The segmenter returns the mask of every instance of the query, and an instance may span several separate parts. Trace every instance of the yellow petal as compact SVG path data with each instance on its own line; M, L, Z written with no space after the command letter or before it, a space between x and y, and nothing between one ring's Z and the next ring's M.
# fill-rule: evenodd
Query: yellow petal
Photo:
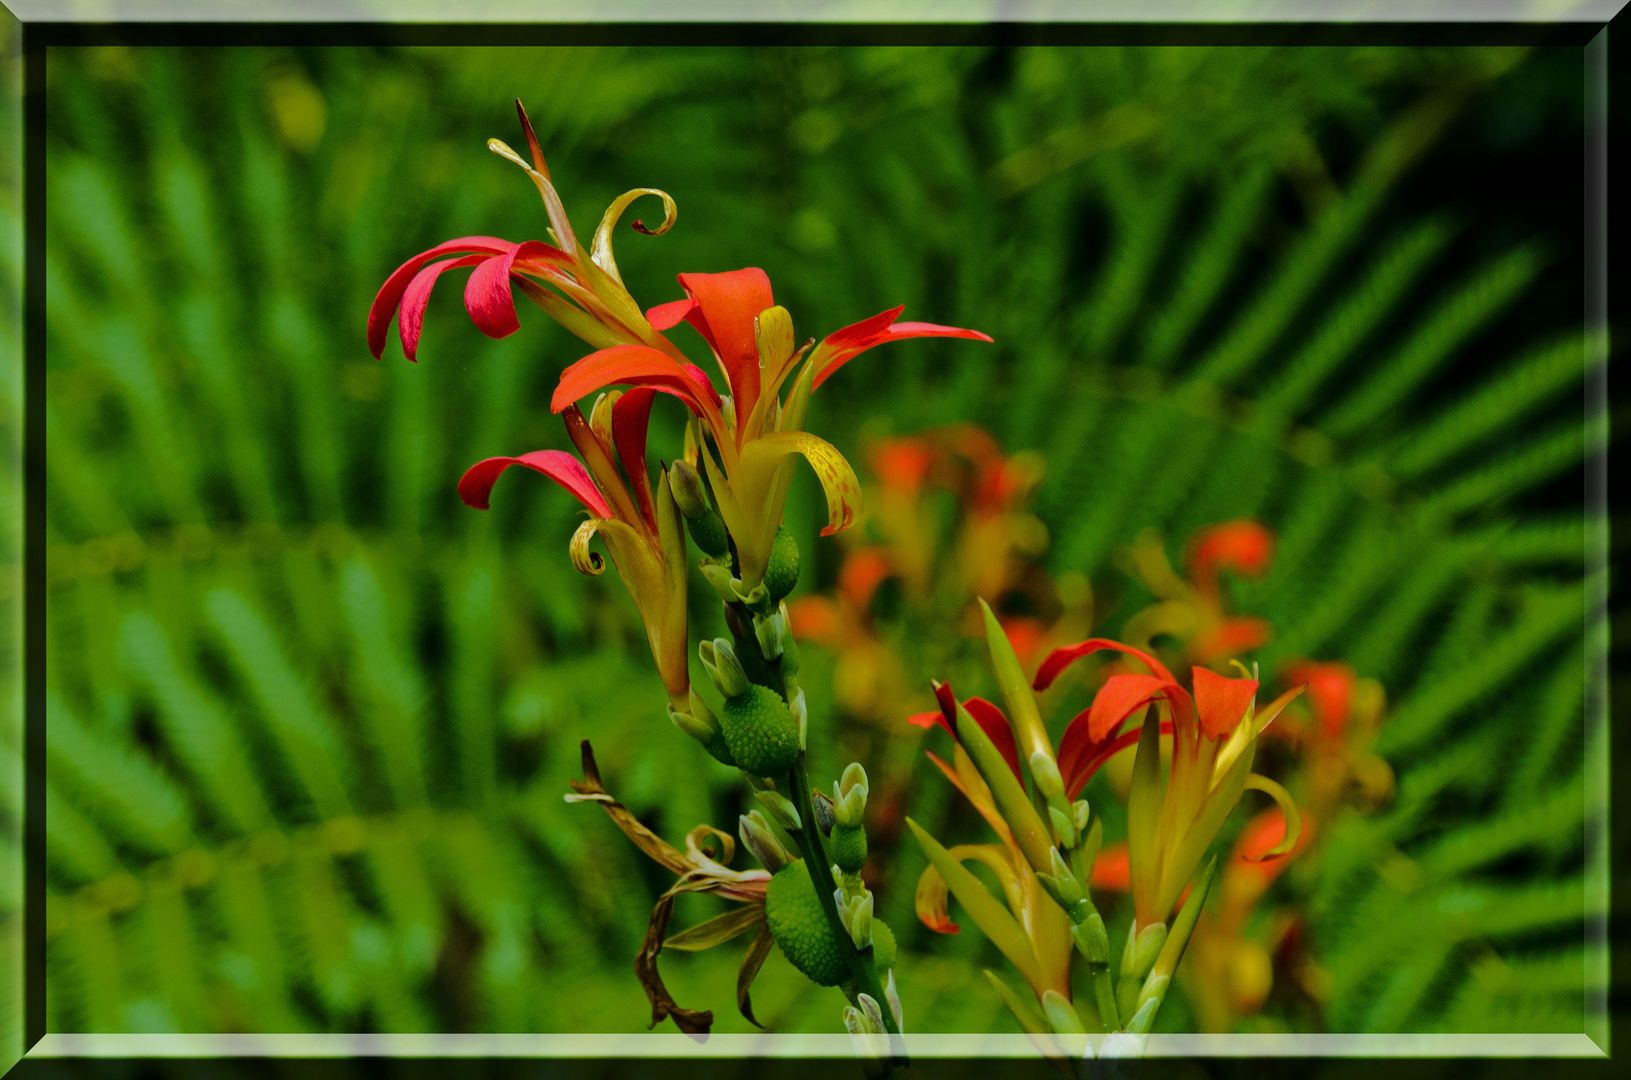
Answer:
M799 453L805 456L823 486L829 513L828 522L821 535L829 535L852 525L861 502L860 484L848 461L830 444L806 431L782 431L751 440L742 450L741 463L744 480L740 492L749 507L763 506L775 477L775 467L790 454Z
M1262 791L1274 798L1285 819L1285 832L1282 840L1272 848L1262 854L1256 861L1282 855L1290 851L1296 846L1301 830L1300 811L1290 794L1281 784L1259 774L1253 773L1246 776L1245 789Z
M646 230L648 235L661 235L671 228L677 217L677 205L669 194L658 189L638 188L626 192L613 201L605 212L593 238L590 257L593 263L621 286L622 282L612 251L612 232L627 207L642 196L653 195L661 198L665 215L663 223L656 230Z

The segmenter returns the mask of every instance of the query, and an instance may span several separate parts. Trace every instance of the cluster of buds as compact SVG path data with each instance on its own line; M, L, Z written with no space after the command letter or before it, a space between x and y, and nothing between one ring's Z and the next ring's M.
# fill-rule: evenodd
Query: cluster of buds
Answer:
M835 447L804 430L813 391L858 354L884 343L921 336L992 340L978 331L899 320L901 306L798 345L791 314L774 301L769 279L759 268L677 276L684 298L642 310L625 287L612 252L612 231L631 204L645 196L661 199L665 219L654 231L634 221L636 232L660 236L676 222L675 200L656 188L636 188L618 197L605 212L587 250L577 241L529 120L517 101L528 159L494 138L488 148L523 170L542 198L550 223L550 243L464 236L409 259L385 281L368 315L368 345L381 358L394 315L406 357L415 359L426 305L437 279L449 269L472 268L463 300L476 326L495 339L518 330L512 286L596 350L564 369L550 402L581 457L549 449L472 465L458 486L465 503L486 510L497 479L514 465L542 474L568 490L589 514L568 545L573 564L583 573L601 574L605 562L589 545L599 535L637 607L667 697L669 719L722 763L742 769L764 810L741 819L743 841L773 873L764 889L764 931L749 952L753 972L772 941L818 983L843 986L870 1026L898 1034L898 1008L879 1012L895 948L856 873L865 857L865 777L847 772L838 788L843 816L829 857L803 761L809 723L785 599L799 579L799 548L781 522L797 456L810 462L826 494L829 535L854 523L861 492L852 468ZM713 708L689 681L686 527L703 556L700 571L719 595L729 635L701 643L700 658L724 703ZM681 453L653 477L647 461L647 425L658 394L679 400L689 412ZM706 1024L656 995L655 958L667 918L666 896L640 964L657 1020L672 1014L689 1030ZM665 333L684 322L700 335L723 378L725 393ZM710 929L694 928L669 940L670 947L705 947L752 925L746 917ZM684 862L653 837L630 833L650 854L678 870ZM577 796L614 805L587 772ZM596 394L587 418L577 403ZM745 960L741 1008L751 973Z

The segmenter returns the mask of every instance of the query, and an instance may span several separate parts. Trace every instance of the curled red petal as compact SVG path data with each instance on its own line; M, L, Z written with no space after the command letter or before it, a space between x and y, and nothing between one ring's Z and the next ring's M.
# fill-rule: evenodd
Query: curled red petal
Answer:
M1202 733L1216 740L1231 731L1244 717L1255 697L1259 684L1257 680L1229 678L1219 675L1204 667L1194 667L1192 671L1195 703Z
M1076 660L1097 651L1111 649L1133 656L1145 664L1157 677L1168 682L1176 682L1170 671L1157 659L1145 651L1108 639L1092 638L1076 644L1055 649L1042 663L1033 682L1033 688L1039 691L1046 690L1062 671Z
M754 327L755 317L775 304L768 275L758 268L745 269L715 274L688 273L678 275L679 283L698 305L684 316L708 341L725 370L739 417L749 416L759 396L760 376L759 359Z
M982 729L1007 762L1017 778L1021 777L1017 751L1011 725L1000 709L986 699L975 697L962 702L963 707ZM926 728L938 725L956 740L956 698L948 683L937 682L932 685L940 708L938 712L918 714L909 718L910 722Z
M501 254L510 248L510 242L498 238L482 236L470 236L447 241L417 255L400 265L387 279L377 294L370 308L367 327L367 340L371 354L377 359L382 357L390 321L401 303L403 295L420 268L441 256L465 253Z
M480 264L493 256L477 254L431 263L416 273L402 294L398 322L399 333L405 356L411 361L416 362L417 345L421 335L423 315L430 294L439 276L446 270Z
M722 427L718 409L680 363L660 351L646 346L629 344L615 346L592 353L567 368L562 374L551 401L552 412L559 413L581 398L612 384L628 384L648 386L679 396L696 413L710 420L717 430Z
M646 312L646 317L652 328L658 331L665 331L679 324L698 306L696 299L687 298L655 306Z
M515 457L496 457L483 460L470 467L458 483L460 498L468 505L477 509L488 509L490 492L499 475L512 465L520 465L549 477L573 495L594 516L604 518L612 517L610 508L581 461L571 454L557 450L542 450Z
M519 329L510 283L512 268L518 258L527 258L543 254L549 248L536 240L510 246L501 256L487 259L472 274L465 289L465 305L472 319L483 333L494 338L503 338Z
M1105 740L1134 712L1160 697L1170 695L1169 688L1177 685L1152 676L1137 674L1120 674L1112 677L1100 688L1088 712L1088 736L1095 743Z
M940 709L940 726L956 741L956 699L948 683L934 682L933 691Z
M646 450L649 415L657 391L650 387L634 387L615 402L612 412L612 431L619 459L633 489L643 517L652 534L656 536L658 528L646 463Z
M818 387L847 362L866 350L890 341L922 337L949 337L992 342L991 337L979 331L919 322L892 323L904 306L896 308L835 332L824 339L820 348L828 357L815 374L812 386Z

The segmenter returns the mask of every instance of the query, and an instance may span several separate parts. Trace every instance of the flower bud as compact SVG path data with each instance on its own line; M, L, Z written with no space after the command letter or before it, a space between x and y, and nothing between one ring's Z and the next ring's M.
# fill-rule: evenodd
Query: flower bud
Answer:
M1078 832L1086 829L1089 821L1090 809L1087 801L1078 799L1072 804L1073 818L1073 824Z
M857 1040L856 1044L858 1054L862 1053L861 1048L864 1044L859 1039L868 1034L866 1027L866 1020L861 1010L854 1006L846 1006L843 1011L843 1017L846 1028L850 1035Z
M801 828L801 820L795 805L784 796L775 791L764 790L755 792L755 796L772 820L786 830L797 830Z
M1167 927L1165 923L1156 923L1145 927L1134 937L1131 927L1120 970L1122 978L1142 978L1152 967L1167 937Z
M834 783L833 796L835 820L841 825L859 826L862 822L868 794L868 785L865 770L859 763L851 763L845 770L840 781Z
M1071 820L1057 808L1050 806L1048 810L1048 814L1059 843L1068 849L1073 849L1076 845L1077 833Z
M881 1009L878 1002L869 995L862 993L856 997L866 1016L870 1029L878 1033L882 1033L886 1030L883 1020Z
M728 698L735 698L746 694L751 685L729 639L717 638L710 642L704 642L699 645L699 655L705 668L718 689Z
M779 611L766 616L754 616L753 623L756 637L763 657L768 661L774 661L782 657L785 642L790 640L785 620Z
M843 1015L846 1029L851 1037L856 1055L868 1080L877 1080L888 1075L889 1067L884 1058L888 1051L887 1042L881 1029L877 1031L870 1030L870 1022L863 1010L854 1006L846 1006Z
M1170 982L1170 976L1164 975L1156 975L1148 980L1140 993L1139 1003L1140 1009L1152 1001L1158 1003L1163 999Z
M829 836L835 825L834 804L830 798L821 792L813 792L812 806L817 825L823 836Z
M1147 1034L1154 1020L1155 1015L1160 1003L1159 999L1151 998L1141 1005L1126 1026L1126 1034L1134 1036L1141 1036Z
M687 521L690 533L699 548L711 557L723 558L729 551L728 533L720 516L709 504L701 479L694 466L682 458L670 467L670 482L676 504Z
M886 998L891 1010L898 1031L904 1032L903 1011L896 988L895 977L891 968L888 975L885 986Z
M669 705L668 710L670 719L680 731L706 746L713 738L716 733L716 729L699 720L689 713L680 711Z
M1064 996L1057 991L1051 989L1044 992L1042 999L1043 1007L1053 1031L1061 1035L1081 1035L1086 1033L1076 1010Z
M866 892L859 897L851 897L847 906L841 906L841 913L845 927L849 932L855 947L860 952L872 947L872 927L874 903L873 894ZM834 891L841 902L844 898L844 890L839 889Z
M700 567L703 577L726 604L740 602L740 580L733 577L726 567L717 563L703 562Z
M1037 873L1036 877L1050 895L1068 915L1073 924L1086 919L1090 910L1083 888L1059 852L1058 848L1049 848L1051 873Z
M743 844L764 867L773 874L793 860L771 830L761 811L755 810L739 817L739 833Z
M789 708L798 725L798 745L801 752L807 748L808 713L804 691L800 688L795 692Z
M712 512L701 478L696 468L688 461L681 459L670 465L670 482L676 504L688 520L694 520Z
M1039 750L1030 755L1029 763L1032 777L1038 789L1048 801L1063 800L1065 793L1063 781L1056 762L1052 756L1045 751Z

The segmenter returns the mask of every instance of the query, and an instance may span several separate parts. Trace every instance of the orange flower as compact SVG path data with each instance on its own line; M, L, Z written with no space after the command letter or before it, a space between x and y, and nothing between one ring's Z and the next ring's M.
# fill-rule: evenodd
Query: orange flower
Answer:
M1220 572L1226 569L1245 577L1257 578L1266 574L1273 560L1273 535L1258 522L1241 519L1202 529L1190 541L1186 562L1187 580L1179 578L1171 568L1157 532L1147 529L1136 538L1131 551L1134 568L1159 600L1131 617L1121 634L1128 642L1148 649L1154 636L1167 635L1185 642L1185 658L1195 664L1213 664L1263 647L1272 637L1272 629L1264 619L1227 614L1223 603Z
M1091 639L1053 652L1042 664L1032 685L1044 691L1063 670L1078 659L1104 649L1118 650L1142 662L1152 673L1114 675L1099 690L1091 706L1072 721L1060 743L1059 766L1071 798L1097 767L1136 737L1139 747L1129 799L1129 855L1137 928L1165 922L1216 833L1247 788L1261 790L1275 798L1294 824L1299 817L1283 786L1250 771L1259 734L1304 689L1298 686L1262 709L1256 709L1257 679L1221 677L1205 667L1192 667L1193 695L1180 686L1169 670L1148 652L1106 639ZM1145 718L1136 734L1115 735L1125 720L1154 706L1171 716L1170 722ZM1169 731L1175 744L1165 783L1161 774L1158 736ZM1295 831L1284 842L1287 848L1296 841Z

